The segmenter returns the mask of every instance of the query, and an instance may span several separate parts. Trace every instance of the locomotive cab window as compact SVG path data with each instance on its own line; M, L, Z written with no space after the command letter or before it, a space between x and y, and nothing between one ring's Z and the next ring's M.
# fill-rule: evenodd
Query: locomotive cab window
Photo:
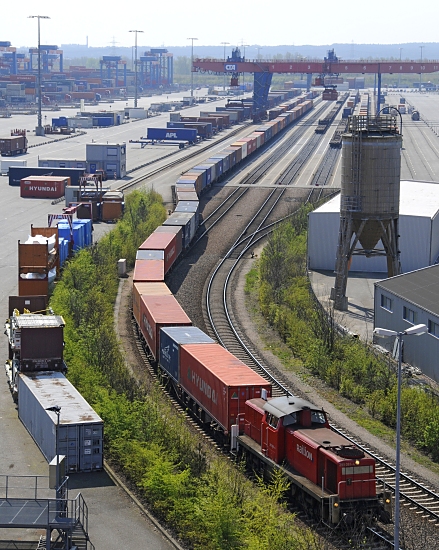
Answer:
M272 414L271 413L267 413L266 422L267 420L268 425L274 428L277 428L279 420L279 419Z
M313 424L325 424L326 421L324 413L319 411L312 411L311 416L311 420Z

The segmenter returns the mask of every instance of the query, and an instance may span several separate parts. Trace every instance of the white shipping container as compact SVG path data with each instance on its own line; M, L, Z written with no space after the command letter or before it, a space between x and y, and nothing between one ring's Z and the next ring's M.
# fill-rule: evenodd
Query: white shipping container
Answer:
M26 167L27 165L27 160L1 160L0 163L0 173L3 174L7 175L11 166Z
M18 378L18 411L20 419L49 463L56 456L56 434L58 430L58 454L66 456L66 472L83 472L99 470L103 468L103 421L70 382L59 372L36 372L27 374L21 373ZM57 430L57 414L46 409L54 406L60 406L59 426Z
M143 108L129 108L128 112L130 120L131 118L138 119L143 119L147 118L147 111Z

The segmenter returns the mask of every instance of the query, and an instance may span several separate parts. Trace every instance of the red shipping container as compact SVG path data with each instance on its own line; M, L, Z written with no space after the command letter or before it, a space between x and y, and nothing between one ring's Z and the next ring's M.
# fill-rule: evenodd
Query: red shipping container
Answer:
M249 399L261 397L262 389L267 389L267 395L271 397L271 385L259 375L221 346L217 344L188 344L180 347L180 383L193 398L227 433L232 425L239 421L239 432L244 433L244 422L245 402Z
M136 282L133 284L132 301L133 315L138 325L140 325L140 299L141 295L173 295L165 283L161 282Z
M134 269L133 282L164 282L164 260L148 259L150 260L136 260Z
M182 248L182 227L180 226L173 226L161 225L156 228L155 233L172 233L176 235L177 237L177 242L180 249Z
M180 243L180 247L179 249L177 235L170 233L156 233L154 232L140 245L139 250L164 250L164 266L165 274L167 273L181 252L181 240Z
M200 194L202 189L202 174L199 172L187 172L180 176L178 182L183 184L185 180L186 181L195 182L195 189L198 194Z
M59 198L64 196L64 191L66 186L69 185L69 178L54 176L30 176L20 181L20 196L26 198Z
M194 179L192 184L192 181L187 179L185 180L178 180L175 185L175 190L177 191L181 191L196 192L195 181Z
M191 326L192 322L177 301L173 295L153 296L148 296L142 295L140 302L140 312L141 318L140 329L154 358L157 359L160 350L159 343L159 338L160 328L166 326Z

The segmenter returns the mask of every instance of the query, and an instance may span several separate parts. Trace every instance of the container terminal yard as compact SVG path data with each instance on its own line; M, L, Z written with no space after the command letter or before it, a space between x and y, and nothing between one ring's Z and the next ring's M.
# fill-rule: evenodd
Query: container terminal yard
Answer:
M29 147L27 154L18 158L25 158L28 166L36 166L43 159L53 159L76 160L83 159L87 143L126 144L126 175L123 179L123 184L149 172L148 167L137 168L169 153L176 148L161 144L143 146L142 139L146 137L146 127L164 128L169 120L169 114L161 114L148 120L141 119L111 128L92 128L57 142L51 135L37 136L28 131ZM89 534L96 548L113 548L126 547L127 539L131 548L143 546L146 539L150 548L171 548L156 532L145 534L143 517L132 506L123 504L125 498L104 473L93 475L100 487L87 487L87 478L78 476L73 479L73 485L77 484L87 502L89 510ZM60 214L65 204L61 202L50 206L45 199L19 199L19 188L7 185L7 177L3 176L4 199L0 207L2 219L7 223L7 230L2 238L2 267L3 281L1 299L3 310L7 311L7 298L17 293L16 244L18 239L24 241L28 236L30 223L43 228L47 223L47 214ZM47 463L19 421L6 385L2 383L0 403L2 418L7 420L0 424L0 432L4 456L1 461L4 470L17 475L32 474L47 474ZM402 154L401 180L436 181L439 164L436 130L424 122L421 127L413 127L410 116L403 117L405 147ZM162 194L166 203L172 210L173 200L171 185L183 171L188 170L195 164L192 160L188 160L163 174L148 178L145 184ZM329 146L330 132L318 146L314 155L294 182L294 186L308 188L312 183L312 177L317 168L317 160ZM424 121L433 120L439 96L413 93L406 93L406 97L422 115ZM313 129L307 129L288 154L292 156L302 149L313 133ZM338 188L340 184L340 163L335 165L327 183L328 187ZM13 115L13 127L30 129L29 117L24 115ZM258 186L270 186L277 177L268 171L266 176L258 182ZM0 119L0 133L7 134L11 129L11 119ZM198 116L205 105L184 109L185 116ZM183 156L194 149L201 150L206 144L201 142L174 154ZM95 238L108 229L107 225L96 223L95 228ZM114 190L122 184L117 176L108 181L108 186ZM225 184L232 187L243 175L241 170ZM112 103L113 111L124 108L126 101ZM218 100L209 105L209 109L225 105L226 100ZM71 110L56 112L58 118L71 115ZM6 341L1 341L0 348L6 358L7 354ZM139 107L146 106L152 101L140 98ZM116 516L120 527L116 536L113 528ZM222 132L222 138L235 131L237 127ZM341 111L333 121L334 128L341 119ZM212 149L219 151L225 147L224 143ZM430 150L426 151L424 140L431 144ZM279 165L274 169L279 173L285 170ZM236 137L231 135L228 143L236 142ZM112 510L106 510L110 502ZM207 156L213 156L211 149ZM252 131L247 127L247 135ZM8 536L13 537L12 529ZM390 93L389 102L393 104Z

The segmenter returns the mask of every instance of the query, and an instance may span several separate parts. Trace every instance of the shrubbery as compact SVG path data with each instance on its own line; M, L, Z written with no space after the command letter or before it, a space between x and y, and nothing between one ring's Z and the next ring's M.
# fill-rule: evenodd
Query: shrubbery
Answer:
M366 406L372 416L394 428L396 420L396 369L385 360L376 356L363 342L338 334L333 310L326 313L313 296L306 273L306 230L303 221L306 209L297 218L284 224L274 232L261 256L256 269L249 274L247 281L248 288L257 288L260 308L267 321L274 327L295 356L301 359L312 372L353 402ZM405 437L424 451L431 454L434 460L439 460L439 399L420 388L415 388L405 383L402 394L402 432Z
M118 287L117 258L124 257L133 265L138 246L165 218L165 211L157 194L134 192L127 197L125 215L112 232L91 248L82 251L69 261L51 299L53 310L65 317L65 356L69 369L69 378L105 421L105 455L118 464L148 502L152 510L195 549L221 550L236 548L252 550L270 549L315 550L320 547L311 533L295 526L292 515L278 502L287 489L285 481L277 475L268 487L262 484L257 488L225 458L207 454L200 440L189 431L185 423L154 385L146 391L131 378L115 334L113 312Z

